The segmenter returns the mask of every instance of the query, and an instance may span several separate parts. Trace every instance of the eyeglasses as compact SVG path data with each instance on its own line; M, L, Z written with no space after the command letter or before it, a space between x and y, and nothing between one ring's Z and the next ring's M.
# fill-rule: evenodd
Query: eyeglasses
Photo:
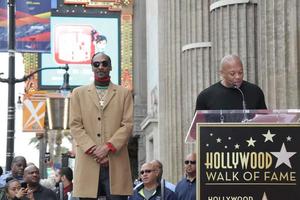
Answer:
M108 61L104 61L98 62L100 61L96 61L92 63L93 67L97 68L101 66L102 65L104 67L108 67L109 66L109 62Z
M193 165L196 164L196 161L189 160L185 160L184 163L184 164L188 165L189 164Z
M142 176L144 173L148 173L146 174L153 172L151 171L156 171L154 170L141 170L140 173Z

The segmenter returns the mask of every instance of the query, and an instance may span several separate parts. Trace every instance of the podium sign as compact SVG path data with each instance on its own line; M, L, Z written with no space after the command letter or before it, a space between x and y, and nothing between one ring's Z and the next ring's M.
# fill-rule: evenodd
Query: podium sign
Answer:
M270 123L266 124L248 123L197 123L196 130L197 140L197 200L300 200L300 150L299 146L300 142L300 124L292 123Z

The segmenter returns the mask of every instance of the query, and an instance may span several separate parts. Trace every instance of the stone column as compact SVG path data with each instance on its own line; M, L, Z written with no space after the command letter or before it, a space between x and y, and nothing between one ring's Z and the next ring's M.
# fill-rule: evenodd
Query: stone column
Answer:
M159 39L160 43L159 50L161 55L159 73L159 133L163 147L160 147L162 151L162 158L165 162L164 173L166 178L174 182L183 176L183 161L186 155L195 150L194 144L186 144L184 140L189 126L192 120L194 112L196 97L199 92L210 84L210 51L209 28L209 1L189 0L191 1L171 0L159 1L160 17L161 21L159 25L160 37Z
M244 75L245 79L253 83L257 83L257 5L256 1L250 0L225 0L219 1L215 0L210 4L211 20L212 57L212 78L213 82L219 81L219 64L222 57L228 54L236 53L240 56L244 65Z
M268 107L274 109L299 108L299 85L300 53L299 55L300 39L299 31L300 29L300 2L297 0L282 1L284 0L260 0L258 3L258 18L262 20L259 21L259 29L258 62L258 70L259 84L263 86L268 104Z
M211 51L210 28L209 21L210 17L209 6L210 5L209 0L200 1L198 0L193 0L189 1L182 1L181 6L181 25L182 23L181 32L182 43L181 50L182 59L181 64L181 68L182 72L180 76L182 88L181 94L182 98L182 126L180 135L177 136L183 141L179 143L179 148L183 149L180 156L180 164L178 164L179 170L182 174L184 170L182 162L187 154L195 150L195 145L190 143L188 144L184 143L185 138L189 127L192 121L194 114L197 95L205 88L211 84L211 66L210 55Z
M147 62L146 55L147 51L146 44L146 0L135 1L134 7L133 23L133 36L134 40L133 47L133 62L134 66L133 69L134 79L133 77L134 85L133 89L134 101L134 128L133 135L140 137L138 141L139 145L139 149L138 156L139 163L144 163L146 159L145 156L145 152L143 148L145 141L144 137L143 137L140 124L146 116L147 110Z
M182 142L182 138L180 137L182 128L182 117L181 119L182 109L181 84L182 84L180 76L182 72L181 59L181 52L180 21L181 11L180 0L165 0L163 1L158 1L159 15L159 19L162 19L159 22L159 52L160 56L159 65L159 133L161 144L164 145L160 147L163 154L161 158L164 162L164 176L171 181L179 176L178 166L180 162L182 151L181 146Z

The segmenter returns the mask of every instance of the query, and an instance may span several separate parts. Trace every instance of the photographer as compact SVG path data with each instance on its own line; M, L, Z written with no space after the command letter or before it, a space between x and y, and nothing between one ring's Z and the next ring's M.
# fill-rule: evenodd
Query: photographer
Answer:
M0 195L0 199L3 200L22 200L20 199L29 200L34 200L32 191L26 188L21 186L20 182L16 179L12 177L9 177L5 180L7 180L7 182L4 188L1 192Z
M40 184L40 175L39 170L36 166L33 165L27 166L24 171L24 180L27 184L28 192L32 192L33 194L32 198L29 200L57 200L56 195L53 191L47 188L46 188ZM28 194L27 197L23 198L20 199L24 200L28 200L28 196L29 198Z

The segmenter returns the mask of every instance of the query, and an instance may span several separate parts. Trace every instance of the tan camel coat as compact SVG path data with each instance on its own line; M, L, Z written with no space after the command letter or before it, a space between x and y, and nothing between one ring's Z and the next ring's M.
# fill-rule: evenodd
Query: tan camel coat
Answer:
M100 106L95 85L93 84L76 88L72 93L70 111L70 126L71 132L76 144L76 155L74 175L74 186L73 191L75 197L79 197L96 198L97 194L100 165L89 155L85 153L88 149L95 145L105 145L106 142L110 142L118 150L114 153L109 153L110 187L112 195L132 195L132 185L130 165L127 147L128 141L132 134L133 122L133 104L132 93L128 90L120 86L110 83L103 108Z

